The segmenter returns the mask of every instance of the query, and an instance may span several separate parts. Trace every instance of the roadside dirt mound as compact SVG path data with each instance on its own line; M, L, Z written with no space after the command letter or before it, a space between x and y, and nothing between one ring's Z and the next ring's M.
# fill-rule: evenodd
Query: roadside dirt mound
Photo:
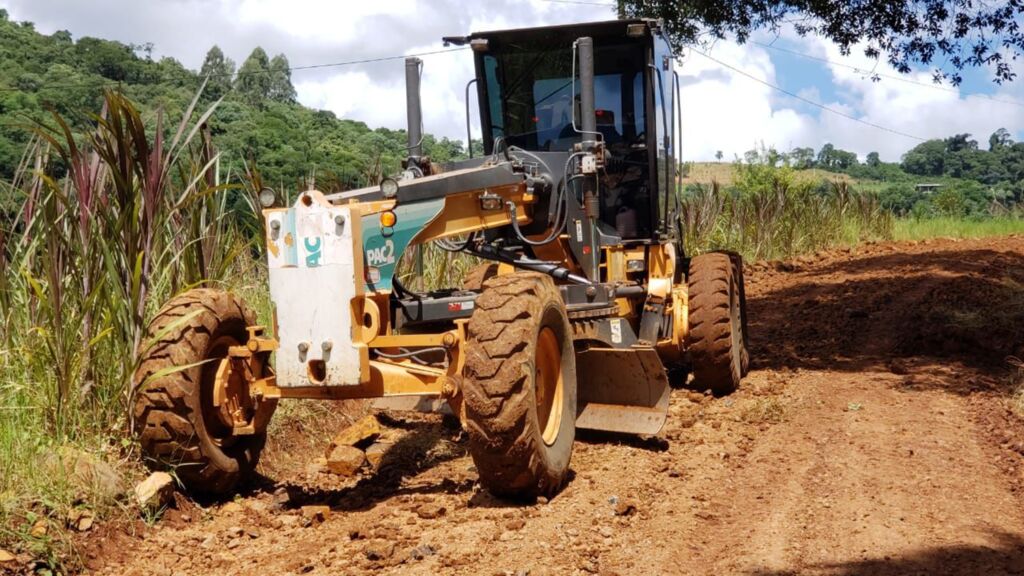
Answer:
M497 500L481 490L461 432L432 415L385 415L386 438L395 444L379 471L344 481L317 468L315 442L296 432L277 444L262 467L266 482L231 503L185 503L154 526L96 532L84 545L87 572L107 575L304 574L828 574L1024 574L1024 426L1007 399L1015 374L1004 360L1024 343L1020 312L1024 238L867 245L851 251L832 251L792 262L755 264L747 272L753 369L737 392L721 399L684 390L673 393L669 423L656 439L587 435L576 443L567 488L551 499L524 504ZM311 504L330 508L318 515L303 510Z

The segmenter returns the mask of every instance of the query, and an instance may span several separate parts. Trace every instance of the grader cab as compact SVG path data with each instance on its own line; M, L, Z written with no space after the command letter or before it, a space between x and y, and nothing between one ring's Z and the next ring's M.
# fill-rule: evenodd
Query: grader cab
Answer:
M300 194L293 206L276 207L273 193L263 196L273 327L258 326L250 309L233 294L207 289L192 290L170 301L152 322L152 338L135 377L140 390L135 415L144 451L160 466L174 466L187 487L200 492L227 492L254 470L276 402L283 399L411 398L423 405L445 404L461 420L482 485L497 495L530 496L554 494L565 482L576 428L655 435L665 423L672 377L721 394L736 388L747 367L742 269L738 256L719 252L688 258L682 247L676 183L680 101L669 46L657 21L621 21L479 33L444 41L472 47L485 155L442 166L421 154L420 61L406 61L409 151L400 176L383 180L378 186L327 195L311 189ZM426 243L481 259L459 286L423 293L406 287L396 272L404 254Z

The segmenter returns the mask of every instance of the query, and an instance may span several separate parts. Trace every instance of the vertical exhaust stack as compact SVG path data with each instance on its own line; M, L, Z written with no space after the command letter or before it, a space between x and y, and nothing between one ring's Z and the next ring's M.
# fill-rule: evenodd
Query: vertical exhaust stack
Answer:
M597 130L596 119L594 65L593 39L589 37L580 37L577 42L579 54L580 76L581 91L580 95L581 127L584 150L591 151L596 143Z
M584 177L581 182L582 186L584 215L589 222L582 239L584 243L582 264L587 271L587 277L593 280L600 278L600 247L598 243L597 225L600 214L600 199L597 193L598 171L599 164L603 164L603 151L597 130L596 117L593 40L589 37L581 37L576 41L579 55L581 135L580 149L583 153L581 160L580 171Z
M422 66L422 59L411 57L405 60L406 93L407 101L408 168L419 167L422 150L422 116L420 92L420 73Z

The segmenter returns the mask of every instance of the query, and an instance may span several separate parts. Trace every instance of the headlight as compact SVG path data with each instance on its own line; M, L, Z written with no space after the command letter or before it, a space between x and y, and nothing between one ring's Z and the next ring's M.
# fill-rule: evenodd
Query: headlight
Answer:
M258 197L260 203L263 208L271 208L277 203L277 196L273 189L268 187L260 190Z
M397 181L391 178L386 178L381 181L380 187L383 197L387 199L395 198L397 194L399 186Z

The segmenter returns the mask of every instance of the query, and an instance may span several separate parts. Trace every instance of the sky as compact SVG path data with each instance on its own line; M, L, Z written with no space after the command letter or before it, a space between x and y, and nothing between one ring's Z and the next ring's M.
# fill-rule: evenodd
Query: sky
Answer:
M784 29L779 35L760 33L743 46L724 39L700 53L687 50L676 63L682 86L683 118L682 159L706 162L721 152L725 160L741 157L745 151L763 146L785 151L799 146L817 149L828 142L864 157L874 150L891 162L922 140L969 132L984 148L992 131L1005 127L1019 140L1024 134L1024 75L1015 83L995 85L987 69L968 71L960 87L934 86L928 69L902 76L887 65L869 60L858 49L845 56L830 42ZM132 43L153 43L153 57L173 57L191 69L199 69L207 50L215 44L240 65L256 45L272 54L285 53L293 68L444 50L441 37L498 29L614 19L613 6L546 0L363 0L0 0L12 20L33 22L42 34L66 29L76 38L92 36ZM300 103L374 126L405 127L404 62L398 59L378 63L296 70L292 77ZM426 131L465 141L465 84L473 77L472 54L466 49L422 56L424 63L422 95ZM864 70L883 76L876 82Z

